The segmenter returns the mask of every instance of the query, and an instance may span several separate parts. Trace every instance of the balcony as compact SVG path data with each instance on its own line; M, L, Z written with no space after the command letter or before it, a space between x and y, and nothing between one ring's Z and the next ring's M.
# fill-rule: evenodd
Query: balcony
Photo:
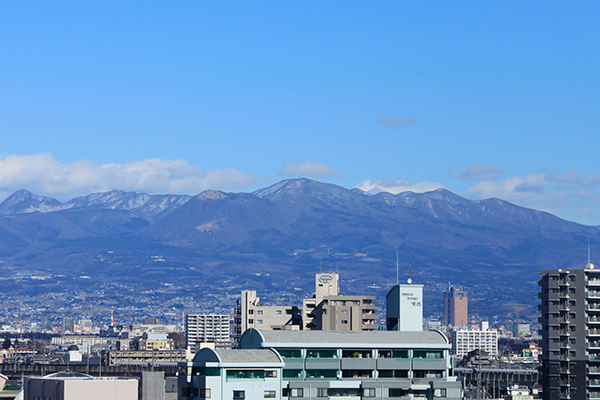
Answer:
M586 323L591 324L600 324L600 317L596 315L591 315L593 316L588 316L586 319Z
M600 336L600 329L586 329L586 335L589 336Z
M586 386L591 387L600 387L600 379L590 379L589 381L588 379Z
M588 278L587 282L585 283L589 286L593 286L600 285L600 278Z
M600 374L600 367L593 366L589 366L587 369L587 373L590 374Z
M591 304L586 305L586 310L589 311L600 311L600 304L595 303L591 303Z

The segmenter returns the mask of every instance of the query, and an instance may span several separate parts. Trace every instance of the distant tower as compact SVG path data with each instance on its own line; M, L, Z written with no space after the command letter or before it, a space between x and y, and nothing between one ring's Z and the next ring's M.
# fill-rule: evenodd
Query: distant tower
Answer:
M113 327L114 327L114 308L115 307L111 306L111 314L110 312L111 321L110 326Z
M462 288L449 285L448 289L444 294L444 323L446 328L450 325L453 327L467 326L469 322L468 315L468 300L467 293Z

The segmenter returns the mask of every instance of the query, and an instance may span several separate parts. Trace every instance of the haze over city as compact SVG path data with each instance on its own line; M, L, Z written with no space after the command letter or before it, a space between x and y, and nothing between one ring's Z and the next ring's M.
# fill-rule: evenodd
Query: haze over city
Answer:
M0 13L0 29L3 45L0 54L0 127L2 134L0 165L0 201L21 188L60 200L112 189L153 193L196 194L208 189L251 191L290 177L307 177L367 191L422 192L444 187L471 200L498 197L518 205L548 211L566 220L600 226L599 199L600 172L595 161L598 145L600 83L597 75L600 3L594 2L457 2L241 3L173 2L163 3L5 2Z

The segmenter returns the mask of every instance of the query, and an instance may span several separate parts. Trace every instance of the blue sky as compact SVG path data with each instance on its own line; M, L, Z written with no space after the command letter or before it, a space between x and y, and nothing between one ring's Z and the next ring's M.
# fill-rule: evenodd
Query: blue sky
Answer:
M198 193L207 189L250 191L290 177L305 176L351 188L356 187L375 192L425 191L443 187L473 200L496 197L524 206L549 211L563 218L587 224L600 225L599 105L600 1L372 2L211 2L189 1L161 2L2 2L0 13L0 198L22 188L63 200L87 193L115 189L162 193Z

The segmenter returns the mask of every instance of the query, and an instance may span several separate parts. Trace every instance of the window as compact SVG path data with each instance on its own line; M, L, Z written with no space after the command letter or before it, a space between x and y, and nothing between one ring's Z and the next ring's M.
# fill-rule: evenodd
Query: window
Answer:
M374 397L376 396L376 392L375 388L364 388L363 391L363 397Z
M226 375L227 379L264 379L264 375L265 375L263 370L227 370Z
M263 314L263 310L257 310L257 315L262 315Z
M328 397L328 395L327 388L317 388L317 397Z
M278 353L284 358L302 358L301 351L300 349L277 349Z
M199 394L199 398L211 399L211 389L203 389L205 390L200 389Z
M233 393L233 399L240 400L246 399L245 398L245 391L241 390L234 390Z
M278 315L282 315L282 310L276 310L275 314Z
M331 349L308 349L307 352L307 358L337 358L337 350Z
M291 391L291 397L303 397L303 388L292 388Z
M249 324L253 324L254 322L254 320L253 319L249 319L248 322Z
M433 359L431 358L439 359L443 358L443 351L441 350L415 350L414 353L414 358L421 359Z
M348 324L348 320L341 320L341 324Z
M389 391L389 397L403 397L408 395L408 390L397 388L390 388Z
M283 378L286 379L301 379L302 377L302 370L300 369L284 369L283 372Z
M346 314L344 315L348 314L348 310L341 310L341 314Z
M248 314L252 314L250 315L254 314L254 310L253 309L249 309L251 310L248 310Z
M268 378L276 378L277 376L277 371L273 370L269 371L265 371L265 377Z
M393 353L393 357L396 358L400 358L404 359L409 358L409 354L408 350L394 350Z
M263 320L257 320L256 323L259 324L263 324Z
M434 389L434 397L446 397L446 389L444 388L438 388Z
M276 396L276 392L272 390L265 390L264 393L264 398L275 398Z
M306 372L306 378L309 379L337 379L338 374L338 370L336 369L307 369Z

